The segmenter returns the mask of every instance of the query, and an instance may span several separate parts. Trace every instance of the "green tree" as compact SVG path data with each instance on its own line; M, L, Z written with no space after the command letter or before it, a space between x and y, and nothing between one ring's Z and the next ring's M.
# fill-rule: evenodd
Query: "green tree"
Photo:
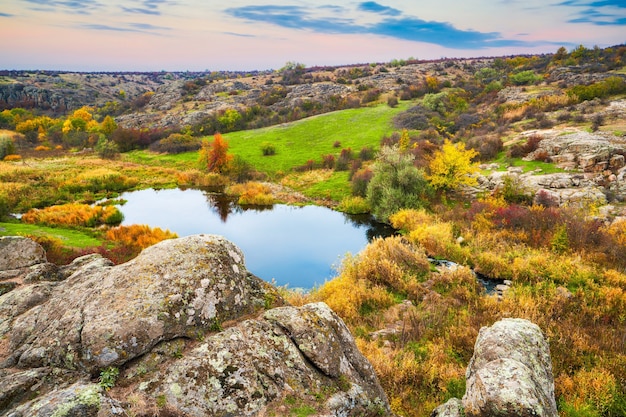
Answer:
M110 137L112 133L116 130L118 126L114 120L111 116L107 115L102 122L100 128L100 130L105 136Z
M472 149L465 149L464 143L458 143L454 144L445 139L442 149L434 154L429 165L430 173L427 178L431 185L436 189L449 190L453 190L463 185L471 186L476 184L477 180L472 174L478 172L478 164L471 161L478 153Z
M424 177L424 172L413 165L414 155L403 153L396 147L383 147L380 151L378 158L373 167L373 176L368 185L366 195L367 200L373 214L381 221L387 221L391 215L401 209L410 208L420 208L425 206L432 195L432 189Z
M102 159L112 159L119 155L119 150L118 145L114 142L108 139L104 135L100 135L100 137L94 149Z

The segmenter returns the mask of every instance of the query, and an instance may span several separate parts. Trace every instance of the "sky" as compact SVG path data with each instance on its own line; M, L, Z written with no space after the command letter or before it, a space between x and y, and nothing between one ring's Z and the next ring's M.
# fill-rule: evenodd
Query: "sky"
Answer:
M0 0L0 69L91 71L243 71L279 69L289 62L301 63L308 67L380 62L409 58L422 59L461 58L554 52L562 45L570 51L579 45L604 47L626 43L626 0L382 0L370 1L332 0L230 0L224 1L194 0Z

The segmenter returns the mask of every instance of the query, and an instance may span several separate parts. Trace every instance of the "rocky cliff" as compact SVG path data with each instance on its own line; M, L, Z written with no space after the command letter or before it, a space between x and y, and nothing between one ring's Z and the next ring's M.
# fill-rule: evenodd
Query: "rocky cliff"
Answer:
M36 243L24 238L0 238L0 277L4 294L0 298L0 415L16 417L37 416L207 416L289 414L292 409L307 407L313 415L390 415L386 397L369 362L359 352L345 324L324 303L310 304L299 308L286 306L275 289L247 271L241 251L222 237L211 235L198 235L163 242L144 250L140 256L125 264L116 266L98 255L88 255L63 268L47 263L44 252Z

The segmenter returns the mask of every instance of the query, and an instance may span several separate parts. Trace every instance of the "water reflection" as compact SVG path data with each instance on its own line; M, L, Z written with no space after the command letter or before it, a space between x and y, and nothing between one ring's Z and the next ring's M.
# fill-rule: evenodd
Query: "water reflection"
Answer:
M144 190L121 195L128 202L119 208L125 216L123 224L146 224L175 232L180 236L202 233L222 234L243 250L248 270L268 281L273 279L280 285L288 285L292 287L312 288L335 275L334 268L348 252L355 254L362 250L373 237L390 235L394 230L376 222L369 216L348 216L323 207L311 206L299 207L280 205L257 207L244 209L226 196L205 191L172 189L168 190Z

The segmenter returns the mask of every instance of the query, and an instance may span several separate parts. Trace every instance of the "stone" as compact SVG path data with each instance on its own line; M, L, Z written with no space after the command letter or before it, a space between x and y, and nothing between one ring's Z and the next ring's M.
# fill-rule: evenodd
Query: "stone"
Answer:
M246 271L240 250L221 237L212 235L197 235L184 238L164 241L146 249L138 257L123 265L109 266L96 257L85 263L57 287L49 300L38 309L29 311L15 320L12 330L9 334L10 348L14 350L23 345L26 349L19 358L18 365L31 367L40 366L79 367L91 372L107 366L116 366L145 353L159 341L182 336L195 337L199 333L206 333L223 322L252 313L263 306L267 285Z
M480 331L475 345L475 349L466 373L467 383L466 392L462 399L465 415L469 417L530 416L558 417L554 392L554 381L548 343L537 325L523 319L503 319L488 327L483 327Z
M8 236L0 237L0 271L12 270L29 267L38 264L43 263L47 261L45 251L42 246L30 239L24 237Z
M430 415L430 417L463 417L464 413L462 404L461 400L455 398L451 398L444 404L437 407Z
M358 350L343 321L323 302L298 307L281 307L269 310L260 318L247 320L214 335L151 379L152 383L145 387L148 396L163 395L168 406L190 417L234 413L238 415L264 415L279 404L283 404L285 395L299 396L303 393L314 393L323 400L319 406L319 412L336 410L331 415L376 415L377 411L387 416L390 412L385 393L380 386L371 366Z

